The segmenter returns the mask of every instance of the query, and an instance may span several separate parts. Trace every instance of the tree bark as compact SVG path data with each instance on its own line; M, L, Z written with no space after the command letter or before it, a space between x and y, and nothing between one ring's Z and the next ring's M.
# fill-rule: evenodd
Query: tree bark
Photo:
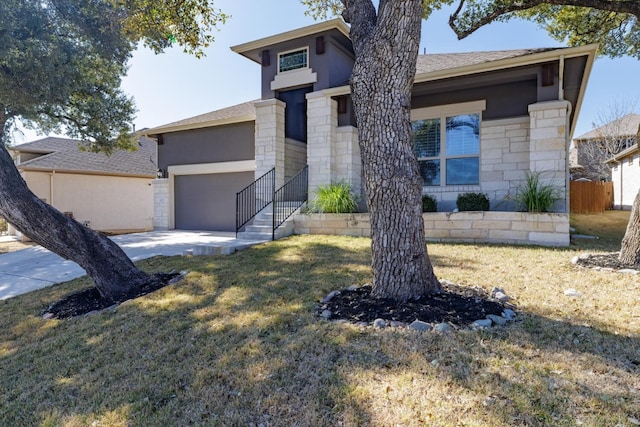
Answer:
M631 213L625 234L622 240L621 251L619 257L620 262L631 265L640 265L640 188L634 200Z
M440 291L440 284L434 273L427 252L421 206L422 181L411 143L411 95L415 74L421 27L422 0L381 0L377 14L370 0L345 0L344 19L351 24L351 36L356 56L352 75L351 88L357 122L367 203L371 220L373 291L375 296L405 301Z
M73 261L80 265L93 280L102 297L115 302L125 297L132 291L153 280L152 276L138 269L118 245L109 239L69 218L59 211L42 201L30 191L18 171L4 144L0 144L0 214L10 223L35 242L66 259ZM0 130L4 129L4 121L0 125Z

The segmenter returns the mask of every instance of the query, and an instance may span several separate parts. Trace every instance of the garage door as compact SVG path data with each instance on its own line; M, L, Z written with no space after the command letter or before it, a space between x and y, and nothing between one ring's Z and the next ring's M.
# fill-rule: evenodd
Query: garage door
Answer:
M235 231L235 225L236 193L254 181L254 172L235 172L233 173L225 173L175 176L174 185L175 228L186 230Z

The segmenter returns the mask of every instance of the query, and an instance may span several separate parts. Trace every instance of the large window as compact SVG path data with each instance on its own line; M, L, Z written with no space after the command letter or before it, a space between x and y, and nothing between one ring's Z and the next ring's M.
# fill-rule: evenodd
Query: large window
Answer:
M308 66L308 48L299 49L278 54L278 72L280 73L309 67Z
M480 113L466 114L453 114L449 115L445 113L440 117L419 119L412 121L413 144L425 186L458 185L479 185L480 123Z

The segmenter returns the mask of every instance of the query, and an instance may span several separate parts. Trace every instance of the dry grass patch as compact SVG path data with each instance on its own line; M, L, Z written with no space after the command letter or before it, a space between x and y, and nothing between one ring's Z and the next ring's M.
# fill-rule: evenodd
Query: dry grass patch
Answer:
M86 426L91 425L161 426L170 425L323 425L560 426L628 426L640 418L640 286L637 277L572 268L568 260L583 248L552 249L531 247L432 244L428 247L438 276L462 284L505 288L520 307L520 321L508 327L477 332L463 331L450 335L424 334L404 329L377 330L317 320L312 314L315 303L332 290L370 281L370 240L361 238L300 236L263 245L226 257L157 257L140 264L148 271L189 270L186 280L120 306L117 310L64 321L40 319L42 310L65 295L90 285L84 278L1 302L0 333L0 425ZM566 297L563 292L570 287L581 291L581 298Z

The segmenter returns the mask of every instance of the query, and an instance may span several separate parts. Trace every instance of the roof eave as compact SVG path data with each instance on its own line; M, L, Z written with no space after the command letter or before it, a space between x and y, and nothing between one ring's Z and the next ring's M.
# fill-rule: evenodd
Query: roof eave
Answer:
M624 150L613 157L607 160L606 159L606 163L614 163L618 162L622 159L631 154L635 153L636 151L640 151L640 143L639 143L625 150Z
M144 131L140 131L140 135L147 137L152 137L156 135L175 132L199 129L246 122L255 121L255 115L243 115L243 116L221 119L205 121L197 123L185 124L177 125L173 126L169 125L146 129Z
M84 170L74 170L74 169L34 167L23 167L19 166L16 168L20 171L31 172L60 173L83 175L117 176L118 177L145 178L150 178L148 179L156 178L156 174L148 174L138 173L138 174L119 172L98 171Z
M250 59L255 62L259 62L247 55L248 51L249 52L294 39L303 37L334 29L339 31L348 38L350 38L350 27L340 18L336 18L331 20L325 21L305 27L274 35L263 38L231 47L230 49L234 52L242 55Z
M503 59L465 66L452 68L424 73L416 74L415 83L426 82L436 80L486 72L494 71L506 68L511 68L533 64L558 59L563 56L566 58L580 56L587 54L591 57L591 64L593 61L599 44L591 44L582 46L556 49L548 51L529 54Z

